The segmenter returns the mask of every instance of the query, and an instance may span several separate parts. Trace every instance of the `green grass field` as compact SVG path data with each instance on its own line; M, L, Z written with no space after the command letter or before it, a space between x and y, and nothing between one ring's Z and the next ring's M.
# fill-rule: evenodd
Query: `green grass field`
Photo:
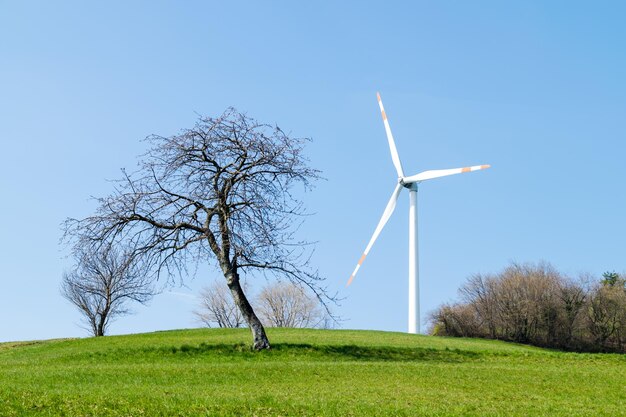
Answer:
M197 329L111 337L0 344L0 416L199 416L230 415L255 416L417 416L542 416L626 416L626 355L565 353L494 341L443 338L368 331L269 329L269 335L274 347L270 352L251 352L248 346L250 337L248 330Z

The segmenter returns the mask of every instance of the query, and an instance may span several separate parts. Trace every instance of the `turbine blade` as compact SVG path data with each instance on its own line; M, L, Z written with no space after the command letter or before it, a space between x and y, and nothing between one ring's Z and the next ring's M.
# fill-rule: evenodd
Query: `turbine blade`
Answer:
M399 178L405 177L404 175L401 163L393 137L387 117L385 112L381 98L379 93L377 93L377 97L379 105L383 120L386 133L391 154L392 160L397 172Z
M425 171L415 175L408 177L402 179L405 184L416 182L423 181L446 176L470 172L481 170L485 169L490 168L490 165L479 165L475 166L461 168Z
M398 184L394 190L389 201L377 226L366 248L358 262L356 267L350 277L346 285L349 286L352 282L355 276L370 250L387 222L395 209L396 205L402 186L401 184Z

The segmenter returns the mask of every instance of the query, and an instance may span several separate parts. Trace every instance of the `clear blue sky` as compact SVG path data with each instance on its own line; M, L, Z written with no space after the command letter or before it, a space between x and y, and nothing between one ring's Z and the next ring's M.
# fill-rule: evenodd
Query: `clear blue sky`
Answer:
M419 206L422 315L455 298L457 289L470 273L497 271L512 260L521 262L545 259L570 275L626 269L625 253L626 57L626 5L622 2L543 1L407 2L166 2L0 1L0 222L0 341L87 335L77 326L80 316L57 291L63 270L72 264L59 244L61 222L67 217L87 216L95 207L88 197L107 195L122 166L131 169L146 146L140 140L150 134L170 135L193 124L197 113L214 116L232 105L252 116L314 140L308 150L312 165L322 170L327 180L306 196L307 206L317 214L309 219L301 233L319 242L313 261L345 300L337 310L346 320L343 327L405 331L407 319L407 236L408 193L402 196L396 211L350 289L343 288L380 216L396 180L376 100L376 90L381 92L406 173L489 163L493 169L426 182L420 187ZM137 314L113 323L113 334L197 326L191 314L195 293L213 277L208 273L157 297L148 307L136 307Z

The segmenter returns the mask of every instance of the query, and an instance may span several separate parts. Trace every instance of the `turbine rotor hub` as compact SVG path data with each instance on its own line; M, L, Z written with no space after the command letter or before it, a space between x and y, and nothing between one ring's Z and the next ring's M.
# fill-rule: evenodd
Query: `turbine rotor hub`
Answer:
M405 182L405 178L403 177L399 177L398 179L398 183L405 188L412 190L417 189L417 186L418 182Z

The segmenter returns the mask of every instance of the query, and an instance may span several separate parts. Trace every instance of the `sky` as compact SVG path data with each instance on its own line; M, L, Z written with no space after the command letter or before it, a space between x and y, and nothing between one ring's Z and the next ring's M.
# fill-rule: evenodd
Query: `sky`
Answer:
M60 241L63 220L88 216L96 207L91 197L108 196L121 168L133 169L147 145L141 140L151 134L169 136L193 125L198 115L218 116L230 105L265 123L275 123L294 136L313 138L305 153L325 178L303 197L312 213L299 233L317 244L312 261L342 301L333 308L346 328L407 331L408 193L402 193L395 212L350 287L344 287L374 229L397 181L375 95L381 93L405 173L491 163L489 170L421 183L418 196L421 309L422 320L440 304L456 300L458 287L472 274L497 272L510 263L548 261L567 275L625 270L626 190L623 162L626 154L626 28L623 24L625 2L541 1L509 2L492 1L338 2L212 2L208 1L62 2L0 0L0 341L86 336L78 311L59 294L61 274L73 265ZM163 291L147 306L133 306L135 314L118 319L109 329L113 335L200 326L193 316L199 290L220 276L209 270Z

